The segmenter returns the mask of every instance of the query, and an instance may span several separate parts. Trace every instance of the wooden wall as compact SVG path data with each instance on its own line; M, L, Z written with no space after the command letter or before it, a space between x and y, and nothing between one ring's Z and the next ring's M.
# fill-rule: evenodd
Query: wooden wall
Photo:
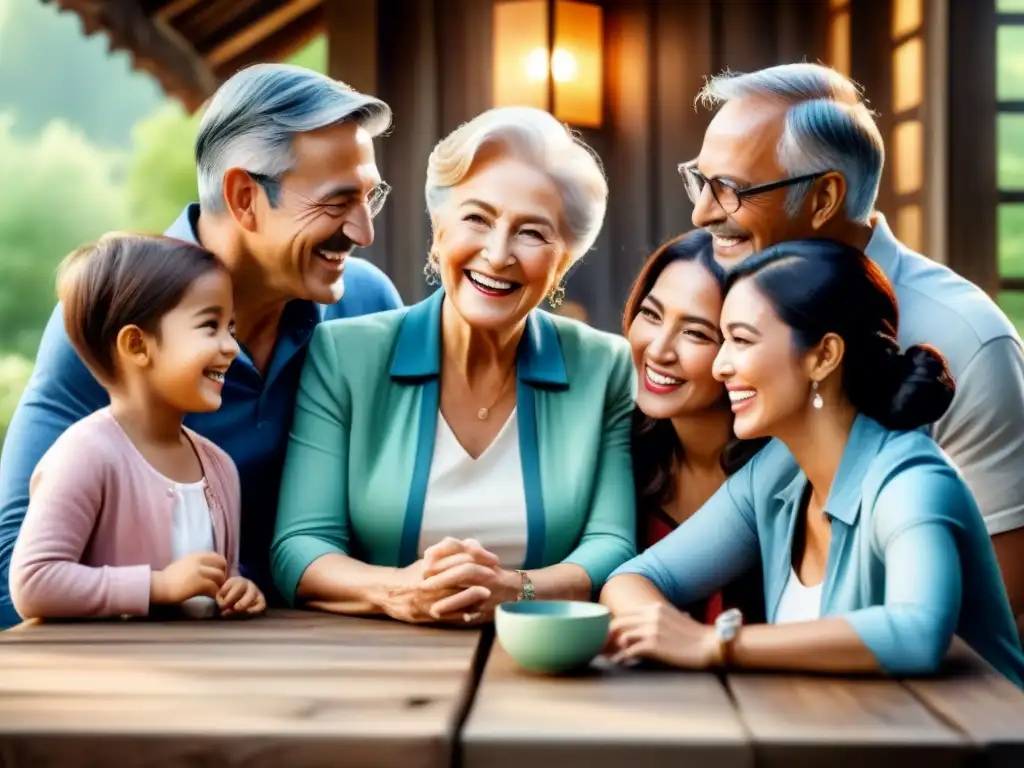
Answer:
M661 241L690 228L690 207L675 166L697 155L709 114L692 103L706 76L727 67L741 72L786 61L825 60L827 0L605 0L605 120L602 129L581 132L603 159L611 189L607 221L595 248L569 276L567 296L584 304L594 325L611 330L619 328L623 303L641 262ZM331 74L390 102L396 117L392 134L378 143L382 173L394 190L378 221L377 240L367 255L391 275L407 303L427 295L422 269L430 244L423 192L425 168L430 149L442 136L491 105L491 4L483 0L351 0L328 5Z

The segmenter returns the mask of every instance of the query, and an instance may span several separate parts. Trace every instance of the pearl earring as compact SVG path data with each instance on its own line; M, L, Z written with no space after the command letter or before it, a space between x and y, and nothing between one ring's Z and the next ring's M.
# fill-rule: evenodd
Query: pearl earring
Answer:
M812 406L816 409L820 410L823 406L823 400L818 390L819 385L817 381L812 381L812 390L814 393L812 400Z

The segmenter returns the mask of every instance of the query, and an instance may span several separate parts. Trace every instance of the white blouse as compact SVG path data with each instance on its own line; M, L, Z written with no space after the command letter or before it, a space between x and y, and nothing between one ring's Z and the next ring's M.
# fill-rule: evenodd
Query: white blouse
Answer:
M420 557L426 548L448 536L460 539L472 538L499 557L503 568L521 568L525 557L527 541L527 524L526 501L521 464L516 408L494 440L478 458L472 458L461 445L442 415L438 414L434 449L424 506L419 543Z
M175 499L172 528L172 559L176 560L195 552L215 552L212 517L205 491L206 481L202 480L194 483L174 483ZM199 596L188 599L180 607L186 615L196 618L204 618L216 615L217 611L215 599L205 596Z
M812 587L805 586L800 579L792 567L778 606L774 623L779 624L816 620L820 618L822 590L823 581Z

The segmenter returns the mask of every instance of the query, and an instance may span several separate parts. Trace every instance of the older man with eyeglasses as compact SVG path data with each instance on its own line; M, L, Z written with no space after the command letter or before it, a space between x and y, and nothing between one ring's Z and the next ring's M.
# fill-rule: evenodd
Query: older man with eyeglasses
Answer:
M900 307L899 343L904 347L917 343L932 343L947 357L958 392L948 413L931 428L935 438L962 472L981 507L1019 627L1024 613L1024 371L1023 343L1011 323L985 293L952 271L902 245L875 207L884 159L882 137L856 85L835 71L818 65L803 63L777 66L752 73L711 77L697 99L707 108L719 107L707 130L699 157L678 167L693 205L692 222L712 233L716 258L727 267L775 243L806 238L832 238L859 248L880 265L894 286Z
M233 277L236 331L242 352L227 373L219 411L188 416L186 424L230 453L239 470L242 495L241 568L274 603L276 595L269 573L269 546L273 531L281 472L306 347L317 324L324 320L368 314L403 305L393 283L371 263L350 255L355 248L373 243L373 221L388 192L376 165L373 140L391 125L391 110L384 102L310 70L281 64L260 64L240 71L222 85L205 110L196 143L199 202L188 206L164 234L203 245L225 262ZM69 345L59 305L47 325L38 353L35 371L10 424L0 461L0 628L19 622L8 592L8 574L13 547L28 505L29 481L38 460L69 425L108 403L106 394Z

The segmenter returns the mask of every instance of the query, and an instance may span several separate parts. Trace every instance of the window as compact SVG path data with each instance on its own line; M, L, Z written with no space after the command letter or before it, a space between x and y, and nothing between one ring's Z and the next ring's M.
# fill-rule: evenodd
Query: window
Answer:
M999 204L997 218L997 260L1000 290L996 300L1021 332L1024 332L1024 0L997 0L996 53L996 96L998 105L996 135L996 173Z
M828 22L828 65L846 76L850 76L851 66L850 37L850 0L830 0Z
M890 24L892 83L890 111L892 118L890 134L886 139L892 176L893 201L891 223L897 237L911 248L920 252L926 252L924 211L925 206L927 139L924 128L925 110L925 78L926 56L924 0L893 0Z

